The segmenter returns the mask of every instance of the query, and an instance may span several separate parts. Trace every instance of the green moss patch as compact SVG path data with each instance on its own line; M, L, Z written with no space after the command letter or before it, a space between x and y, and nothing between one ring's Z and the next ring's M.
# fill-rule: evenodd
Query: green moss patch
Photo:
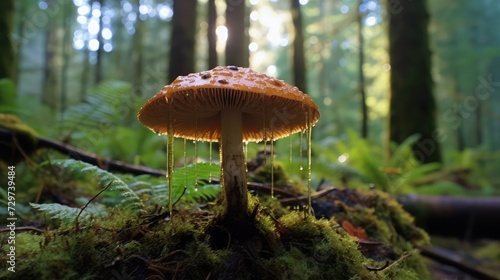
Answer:
M19 279L105 279L119 278L128 279L249 279L422 279L428 277L423 261L415 249L417 245L428 241L427 235L413 225L413 220L395 201L385 194L377 192L362 194L349 190L351 199L334 201L338 210L335 216L319 219L296 210L276 211L284 215L275 216L263 207L255 196L251 198L252 213L244 231L235 230L223 223L210 211L178 210L171 219L158 215L137 218L124 212L112 211L106 216L106 221L99 222L99 218L89 225L83 225L77 229L73 226L49 230L42 233L26 232L17 234L17 255L16 272L0 271L0 278ZM367 239L363 240L342 228L342 220L348 220L354 225L366 231ZM1 262L5 262L3 253Z

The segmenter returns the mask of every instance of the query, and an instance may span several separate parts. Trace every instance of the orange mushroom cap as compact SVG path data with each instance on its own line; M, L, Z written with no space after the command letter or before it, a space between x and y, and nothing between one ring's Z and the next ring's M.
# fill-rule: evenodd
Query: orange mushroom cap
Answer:
M156 133L161 134L172 133L176 137L202 141L218 141L221 137L220 133L221 129L220 112L226 108L240 109L242 113L243 141L275 140L303 130L315 124L318 120L320 115L317 106L312 99L297 88L285 82L247 68L231 66L224 67L220 66L211 70L177 77L171 84L165 86L142 107L138 114L139 121Z

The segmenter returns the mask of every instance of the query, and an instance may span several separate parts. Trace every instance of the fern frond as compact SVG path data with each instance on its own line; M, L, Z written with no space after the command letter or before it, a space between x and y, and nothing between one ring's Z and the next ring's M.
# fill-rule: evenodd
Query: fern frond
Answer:
M93 88L89 94L84 98L83 102L70 107L65 111L62 126L67 131L72 131L75 127L79 130L92 129L97 129L101 130L111 124L115 124L123 122L123 114L124 110L130 110L127 108L122 108L128 104L123 101L126 94L130 91L131 85L128 83L120 81L106 81Z
M109 185L109 190L118 192L122 199L121 199L120 203L124 205L125 209L129 209L136 213L141 212L143 205L140 199L134 191L121 179L115 175L107 171L101 169L93 165L72 159L66 159L64 160L55 160L50 163L54 166L58 166L76 177L75 175L83 175L95 178L102 187Z
M210 177L216 178L220 177L220 165L216 164L202 163L190 165L184 168L177 168L173 174L172 182L173 186L173 201L177 200L183 192L183 201L190 202L194 202L198 199L202 199L209 200L214 198L220 191L220 184L212 184L208 181ZM133 182L129 182L129 186L139 195L148 194L149 198L147 202L162 205L168 204L168 178L153 178L149 176L137 176L132 178ZM198 190L195 190L195 180L198 185ZM186 188L185 193L183 188Z
M57 220L62 223L68 225L74 223L77 217L81 210L80 208L76 208L63 205L56 203L47 203L43 204L29 203L32 208L36 211L43 212L51 219ZM102 217L105 212L101 204L98 206L94 205L91 207L87 207L82 213L79 218L79 222L83 222L90 221L94 217Z

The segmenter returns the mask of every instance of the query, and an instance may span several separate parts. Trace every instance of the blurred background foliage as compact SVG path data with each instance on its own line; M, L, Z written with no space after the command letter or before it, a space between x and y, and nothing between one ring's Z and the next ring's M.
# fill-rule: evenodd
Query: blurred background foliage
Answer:
M307 93L314 99L320 108L321 118L313 130L313 187L323 181L355 187L375 187L394 193L499 194L500 184L500 118L500 46L500 4L489 1L428 1L429 31L435 99L437 103L436 121L440 134L443 163L419 163L410 151L417 137L412 136L399 145L387 146L390 64L387 28L389 18L410 2L367 0L299 0L302 21ZM13 47L13 75L0 81L0 112L15 114L42 135L109 158L165 169L165 138L152 133L137 122L136 113L142 104L169 81L170 46L176 38L172 38L175 1L145 0L51 0L35 1L17 0L11 14L15 17L8 37ZM246 2L245 18L249 67L294 84L292 46L294 32L290 1L275 1L250 0ZM228 30L225 15L243 1L199 0L192 7L195 11L193 71L201 71L213 66L214 58L210 51L210 30L215 22L216 64L225 64L225 45L228 39ZM303 181L307 175L298 167L307 164L305 140L294 134L290 139L277 140L275 156L292 179ZM199 143L197 155L191 142L183 150L184 140L176 139L175 157L178 166L197 161L209 161L209 143ZM367 105L369 134L361 138L361 102ZM359 54L365 56L362 64L366 100L359 100ZM254 158L262 144L248 144L248 158ZM214 145L214 162L218 154ZM362 25L360 40L359 19Z

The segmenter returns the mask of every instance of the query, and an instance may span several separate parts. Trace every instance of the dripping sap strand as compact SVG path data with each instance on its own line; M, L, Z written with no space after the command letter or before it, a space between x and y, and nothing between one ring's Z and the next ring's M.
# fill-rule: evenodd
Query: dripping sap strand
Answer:
M311 183L311 165L312 145L311 141L312 135L312 127L309 121L309 114L306 114L307 122L307 143L308 163L308 199L309 213L313 213L311 197L312 190Z
M195 160L195 181L194 190L197 191L198 191L199 188L198 183L198 168L197 164L199 163L197 162L198 156L198 141L196 140L193 141L194 145L194 154Z
M248 142L244 141L243 143L244 147L244 158L245 172L249 173L248 172L248 167L247 163L248 153Z
M264 159L263 163L264 167L266 166L267 152L267 143L266 120L266 108L265 108L263 116L263 132L264 150Z
M212 162L212 142L210 139L209 144L209 161L210 171L208 181L210 184L212 181L212 174L211 170Z
M299 151L299 168L302 172L303 168L302 164L303 152L303 137L304 131L301 131L300 133L299 146L300 150Z
M187 161L186 142L187 141L185 137L184 139L183 147L184 165L184 187L186 190L187 186Z
M199 188L198 183L198 148L197 131L198 125L197 116L197 112L195 108L195 140L193 141L194 145L194 157L195 163L194 161L195 168L194 191L198 191Z
M270 159L271 169L271 198L274 198L274 130L272 126L271 128L271 137L270 141L271 149Z
M173 199L173 180L172 176L173 172L173 165L174 159L173 155L174 145L174 138L172 133L168 133L167 136L167 175L168 179L169 199L169 211L170 217L172 217ZM170 120L170 127L172 127L172 124Z
M289 171L291 175L293 170L292 167L292 148L293 142L292 135L293 135L292 133L289 137L288 135L289 139L289 164L290 169Z
M224 175L224 170L222 162L222 140L221 142L219 138L219 162L221 163L220 166L220 185L219 185L221 189L223 188L224 184L224 178L223 173Z

